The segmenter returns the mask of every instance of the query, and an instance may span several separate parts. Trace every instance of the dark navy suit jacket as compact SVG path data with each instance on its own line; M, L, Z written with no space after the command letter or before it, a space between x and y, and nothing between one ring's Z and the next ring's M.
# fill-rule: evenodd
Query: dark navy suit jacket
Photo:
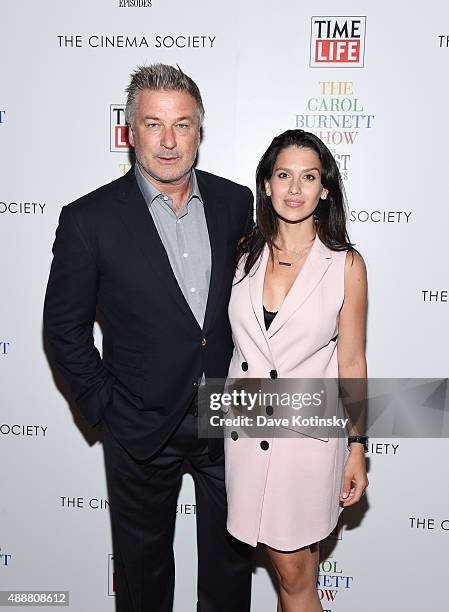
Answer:
M44 329L55 364L69 385L79 410L92 426L104 420L120 443L137 459L145 459L157 452L170 436L184 415L197 391L198 382L204 371L207 378L226 378L233 348L227 310L234 273L237 242L253 225L253 196L248 188L196 169L199 188L203 199L212 257L210 286L203 330L198 324L184 297L171 268L169 260L131 169L126 175L62 208L53 251L54 255L44 304ZM97 311L100 318L103 335L102 358L95 347L92 332ZM222 452L222 440L209 440L209 454L214 458Z

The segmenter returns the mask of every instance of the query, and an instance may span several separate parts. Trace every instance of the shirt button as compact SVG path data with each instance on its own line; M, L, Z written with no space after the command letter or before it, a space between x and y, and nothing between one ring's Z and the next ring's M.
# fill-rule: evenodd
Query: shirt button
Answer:
M236 431L232 431L231 433L231 437L233 440L237 440L238 438L238 433Z
M196 289L193 287L189 290L193 293L195 293Z
M188 257L188 253L183 253L183 257L186 258Z
M201 347L205 347L207 345L207 341L206 338L202 338L201 343Z
M265 440L264 440L260 442L260 445L261 449L265 451L269 449L269 443Z
M197 389L198 387L198 383L197 381L193 381L192 385L194 389Z
M270 406L266 406L266 413L269 417L270 416L272 415L274 411L272 406L268 405Z
M270 378L272 379L276 379L278 376L277 371L274 369L270 371Z
M242 361L241 367L243 371L247 371L248 369L248 364L245 360L243 363Z
M163 196L163 200L166 201L168 201L169 197L168 199L168 196L164 195L166 196Z

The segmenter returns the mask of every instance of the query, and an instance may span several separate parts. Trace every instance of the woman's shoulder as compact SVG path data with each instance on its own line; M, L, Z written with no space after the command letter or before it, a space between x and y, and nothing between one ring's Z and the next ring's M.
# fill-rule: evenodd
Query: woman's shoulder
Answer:
M265 246L255 259L251 265L250 269L247 269L247 265L248 259L251 254L248 250L240 254L237 261L234 278L234 283L248 279L250 276L254 275L258 268L261 262Z
M359 251L353 248L349 248L342 252L345 254L345 272L347 271L355 273L359 273L366 270L366 265L363 257Z
M248 253L243 253L239 255L235 270L234 277L234 283L237 282L242 281L245 276L245 268L246 262L248 258Z
M356 249L347 249L344 268L345 292L352 291L358 292L361 290L366 291L367 279L367 271L365 262L361 254Z

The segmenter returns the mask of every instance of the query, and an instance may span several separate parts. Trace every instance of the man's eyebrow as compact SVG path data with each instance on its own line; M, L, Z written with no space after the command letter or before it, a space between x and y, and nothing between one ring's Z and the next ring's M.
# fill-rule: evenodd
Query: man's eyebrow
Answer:
M193 121L192 117L188 115L185 115L175 119L175 123L186 120ZM158 117L153 115L145 115L142 120L149 120L160 121L162 120Z

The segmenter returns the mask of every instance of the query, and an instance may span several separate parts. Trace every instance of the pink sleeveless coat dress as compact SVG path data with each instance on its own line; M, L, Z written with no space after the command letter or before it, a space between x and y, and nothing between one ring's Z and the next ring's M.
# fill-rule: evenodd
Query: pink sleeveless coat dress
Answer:
M298 433L294 438L225 438L226 483L228 502L227 529L234 537L253 546L260 542L282 551L291 551L324 539L336 526L341 510L339 497L343 481L343 468L348 454L345 438L317 438ZM229 308L229 314L235 347L228 374L229 378L268 378L274 374L279 378L338 378L337 350L338 346L338 319L344 296L344 271L346 251L336 252L328 249L317 236L300 272L268 330L265 329L263 310L263 286L269 251L267 246L249 276L233 287ZM236 272L235 281L242 277L242 262Z

